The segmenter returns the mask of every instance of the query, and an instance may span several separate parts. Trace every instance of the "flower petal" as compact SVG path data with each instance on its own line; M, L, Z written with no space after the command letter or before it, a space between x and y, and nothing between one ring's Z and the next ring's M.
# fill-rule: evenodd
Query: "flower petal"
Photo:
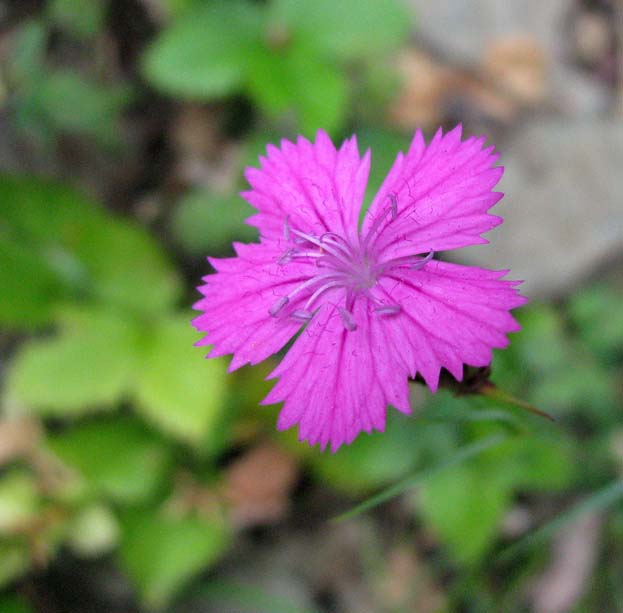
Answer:
M408 369L400 355L392 351L387 339L386 320L372 312L366 300L358 300L355 304L353 317L357 324L357 330L347 331L336 306L324 304L270 377L279 377L278 382L262 404L270 404L285 401L278 420L278 428L283 430L299 424L299 440L306 440L313 445L318 443L323 449L329 444L334 453L343 443L351 443L361 431L384 430L387 404L391 404L401 412L410 413L408 393Z
M364 236L379 216L386 216L375 231L375 237L370 241L388 258L457 248L487 242L480 235L503 222L500 217L487 214L488 210L502 198L503 194L491 191L503 174L503 167L492 167L498 158L492 147L483 148L485 137L461 139L461 125L444 135L440 129L427 147L421 132L417 131L406 155L400 153L371 205L363 225ZM393 207L392 215L387 215L387 207Z
M278 239L283 236L286 221L297 229L319 235L331 231L352 239L356 237L359 213L365 192L370 164L369 151L360 159L355 136L348 140L337 150L326 133L319 130L314 144L300 136L295 144L283 139L280 149L269 144L266 157L260 157L261 168L247 168L245 175L253 190L240 194L260 212L247 221L258 228L262 236L267 239Z
M301 324L286 315L297 307L300 300L293 299L281 317L272 317L268 310L295 287L311 277L315 271L314 265L303 262L290 262L285 266L279 264L279 258L283 255L278 246L271 243L253 244L249 245L234 243L238 258L209 259L217 273L203 277L206 284L198 288L204 297L193 306L204 313L192 321L196 329L207 334L197 345L214 345L209 357L233 354L230 371L247 363L256 364L278 351L291 339L301 327Z
M400 341L394 343L395 348L409 365L412 377L419 371L433 392L437 389L440 369L444 367L458 380L462 379L463 365L484 366L491 362L493 348L503 348L509 343L506 334L520 330L519 324L508 312L528 301L515 288L520 282L500 279L509 271L493 271L436 261L432 261L420 270L394 269L376 285L375 292L378 299L399 304L402 310L392 321L395 335Z

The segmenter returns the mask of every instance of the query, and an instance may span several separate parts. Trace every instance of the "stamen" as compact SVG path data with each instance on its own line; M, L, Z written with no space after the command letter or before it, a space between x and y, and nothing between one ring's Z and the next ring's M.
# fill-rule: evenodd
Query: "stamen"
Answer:
M320 256L316 262L317 267L322 268L331 268L335 269L336 265L336 259L330 256L323 254L319 254Z
M320 239L308 234L292 229L291 232L299 237L304 239L322 249L328 253L343 261L347 265L350 263L348 259L345 258L345 254L339 252L332 248L332 246L329 246Z
M383 222L389 211L389 209L385 209L382 213L377 216L369 230L363 240L363 248L365 249L368 245L371 238L374 234L379 228L382 222Z
M286 264L291 261L291 260L295 253L295 251L293 248L289 248L277 261L278 265L282 265Z
M391 213L392 220L397 219L398 211L398 204L396 195L394 193L390 193L387 197L390 202L389 208L384 209L382 213L377 216L365 237L362 244L363 248L367 248L372 237L379 228L385 219L388 213Z
M343 259L347 262L351 262L353 259L353 254L348 250L344 248L344 246L334 241L326 239L328 240L323 241L323 249L326 250L326 244L336 248L340 252Z
M318 268L330 268L342 274L349 275L358 275L360 272L354 263L337 258L333 255L319 254L321 256L316 259L316 264Z
M405 266L412 270L418 270L424 267L434 256L434 251L431 249L429 253L423 258L414 261L415 255L395 258L379 264L377 268L377 274L382 274L389 269Z
M318 273L299 284L285 296L280 297L269 309L269 314L276 318L297 294L304 292L307 298L302 308L291 310L288 315L291 319L302 324L309 322L314 316L314 303L324 294L335 287L345 292L343 306L337 308L345 329L351 332L359 328L353 314L355 302L359 297L365 297L377 316L392 316L401 312L402 308L400 304L380 302L371 291L381 276L389 269L398 268L420 269L433 259L434 253L432 249L424 256L416 254L398 257L384 262L380 261L376 252L367 249L383 225L398 218L398 196L393 192L386 196L389 203L377 216L364 237L354 244L340 234L329 231L318 236L292 228L287 216L284 222L284 237L292 245L278 260L278 264L286 264L295 259L308 259L309 264L315 261L317 269L327 268L326 273Z
M331 232L327 232L320 236L321 243L332 245L342 250L347 257L351 258L356 255L353 251L352 247L348 241L341 236L335 233Z
M289 219L289 215L285 217L284 223L283 234L284 238L286 241L290 241L291 235L290 230Z
M310 296L305 305L304 310L308 310L315 300L322 294L329 289L336 287L344 286L349 280L345 278L342 278L335 281L329 282L326 283L319 288Z
M312 294L312 298L323 291L327 290L327 286L342 285L345 283L344 275L340 275L339 273L326 273L328 274L318 275L311 278L296 287L288 294L282 297L269 308L269 315L276 317L295 295L299 293L305 289L318 283L324 281L339 279L339 282L333 282L332 284L326 283L318 290ZM311 297L304 309L307 310L311 301Z
M292 250L293 252L291 256L293 258L315 258L320 259L318 258L328 257L323 254L319 252L298 252L294 250Z
M388 197L390 201L390 205L392 220L395 220L397 217L397 198L395 194L391 192L388 196Z
M329 231L324 233L319 237L321 241L325 240L328 238L332 238L340 242L348 247L351 247L348 243L343 237L338 234L334 232Z
M284 296L272 305L269 310L269 316L276 317L283 308L288 304L289 300L288 296Z
M311 320L314 314L310 311L299 309L301 310L296 310L291 313L291 317L297 321L304 323Z
M348 331L353 331L357 329L357 324L354 319L352 314L344 308L339 307L339 313L341 317L344 326Z
M382 315L393 315L399 313L401 310L401 306L397 304L384 304L380 305L374 309L375 313Z
M422 268L429 262L430 262L434 255L434 251L431 249L427 255L422 259L413 264L410 268L413 270L417 270Z

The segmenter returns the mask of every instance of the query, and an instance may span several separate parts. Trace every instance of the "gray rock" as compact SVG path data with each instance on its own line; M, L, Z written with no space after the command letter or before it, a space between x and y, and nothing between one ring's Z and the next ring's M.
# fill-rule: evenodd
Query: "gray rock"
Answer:
M416 32L458 60L464 62L477 62L482 55L487 43L494 38L523 34L533 37L545 50L558 56L558 42L561 38L556 34L563 29L564 21L571 4L568 0L526 0L505 2L500 0L436 0L432 1L410 0L416 16Z
M416 15L416 38L427 42L452 61L461 64L479 65L487 48L493 41L510 37L525 36L534 41L543 51L546 62L546 95L549 103L564 114L574 116L595 116L612 104L612 94L607 85L596 78L582 73L571 65L565 47L565 41L569 40L568 24L573 12L573 3L569 0L520 0L513 1L491 0L410 0Z
M492 244L464 249L454 254L455 260L491 268L512 268L510 278L525 279L524 291L528 296L543 298L563 294L569 291L603 263L623 255L623 121L547 121L533 124L521 130L503 153L501 163L507 168L499 189L507 195L493 210L505 218L505 223L487 235Z
M555 70L550 70L549 79L549 88L552 100L557 109L564 115L588 118L606 115L613 103L613 93L607 82L599 80L596 76L585 73L566 65L561 62L556 66Z

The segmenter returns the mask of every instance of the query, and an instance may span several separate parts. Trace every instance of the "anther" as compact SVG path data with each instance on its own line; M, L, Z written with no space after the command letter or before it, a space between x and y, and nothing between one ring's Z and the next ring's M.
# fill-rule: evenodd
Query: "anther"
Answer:
M391 216L393 221L397 218L398 211L397 208L397 199L396 194L392 193L388 195L390 202Z
M291 313L291 318L297 321L304 323L310 321L314 315L311 311L303 310L296 310Z
M344 327L349 331L353 331L357 329L357 325L354 320L353 316L350 312L343 308L339 307L339 313L341 317Z
M413 270L418 270L422 268L433 258L434 254L433 250L431 249L430 251L423 259L419 260L411 265L410 268Z
M282 265L286 264L291 261L292 258L295 252L293 248L289 249L277 260L277 264Z
M289 216L286 216L284 222L283 234L284 238L286 241L290 241L291 236L290 229L289 220Z
M374 310L376 314L383 315L391 315L399 313L401 310L401 306L397 304L384 304L377 306Z
M276 317L283 308L288 304L289 300L288 296L284 296L272 305L268 311L270 316Z
M388 213L391 213L392 220L397 218L397 201L395 195L391 194L387 196L390 200L390 207L385 209L377 215L363 240L362 245L364 249L368 246L372 238L386 218Z

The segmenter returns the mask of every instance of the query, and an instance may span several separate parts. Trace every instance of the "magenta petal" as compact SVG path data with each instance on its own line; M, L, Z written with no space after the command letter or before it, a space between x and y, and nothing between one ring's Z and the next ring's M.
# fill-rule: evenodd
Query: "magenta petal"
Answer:
M350 443L362 431L383 430L385 426L386 408L388 403L404 413L410 412L407 381L408 369L401 357L386 340L388 321L373 314L364 300L355 305L353 316L358 325L355 331L347 330L335 306L325 304L296 341L271 377L279 377L278 382L262 404L269 404L285 401L279 417L278 428L283 430L299 424L299 439L325 448L328 444L334 452L344 443Z
M435 261L433 252L486 242L481 235L502 221L487 212L503 195L492 191L502 173L492 148L483 149L484 138L462 141L460 127L444 135L439 130L428 147L418 131L407 154L399 154L358 233L357 222L369 170L370 152L360 159L354 136L337 150L324 132L319 131L313 144L300 136L295 144L283 140L280 147L269 146L259 168L245 172L252 189L243 195L259 212L248 221L260 229L261 244L235 246L238 257L211 261L217 272L204 278L203 297L195 307L204 312L193 322L206 335L199 344L213 344L211 357L233 353L230 369L260 361L281 349L302 327L306 326L271 376L279 379L263 403L284 402L278 422L280 430L298 425L300 438L333 450L353 441L360 431L384 430L387 405L409 413L408 380L420 373L433 393L437 388L442 367L461 380L464 365L483 366L490 363L493 349L507 346L507 334L520 328L509 311L527 301L517 291L518 282L501 279L507 271L492 271Z
M502 176L503 167L492 167L498 158L492 147L483 148L485 137L461 140L461 126L444 135L440 129L428 147L420 131L417 132L406 155L399 154L383 185L374 199L364 222L363 233L366 233L379 215L385 215L385 219L376 233L374 244L388 258L398 257L410 254L453 249L487 241L480 236L502 222L501 218L486 213L503 195L492 190ZM394 218L384 213L390 204L397 209Z
M209 259L218 273L204 277L206 284L199 288L204 297L195 304L194 308L204 312L192 321L196 329L208 335L197 344L204 345L214 345L209 357L234 354L229 370L233 370L247 363L256 364L281 349L301 327L301 323L287 316L273 318L269 313L269 309L303 280L309 277L314 268L308 263L291 262L286 268L277 263L282 253L279 248L270 244L234 244L239 257L223 259ZM293 301L286 311L297 309L297 302Z
M394 269L387 277L382 279L375 291L380 298L399 303L402 308L401 314L392 319L398 337L403 343L396 348L405 352L404 360L410 360L411 370L420 372L432 391L437 389L440 369L444 367L460 381L464 364L483 367L492 361L492 349L506 347L508 343L507 334L520 330L519 325L509 312L527 301L515 288L519 282L500 279L508 271L493 271L436 261L432 261L420 270Z
M348 140L337 150L326 133L319 130L314 144L300 136L295 144L283 139L280 148L271 145L267 146L267 156L260 158L261 168L248 168L245 175L253 189L241 195L260 212L252 217L247 222L257 227L264 238L277 239L283 237L286 220L293 225L319 235L331 231L352 238L356 237L359 213L365 192L370 164L369 151L360 159L355 136Z

